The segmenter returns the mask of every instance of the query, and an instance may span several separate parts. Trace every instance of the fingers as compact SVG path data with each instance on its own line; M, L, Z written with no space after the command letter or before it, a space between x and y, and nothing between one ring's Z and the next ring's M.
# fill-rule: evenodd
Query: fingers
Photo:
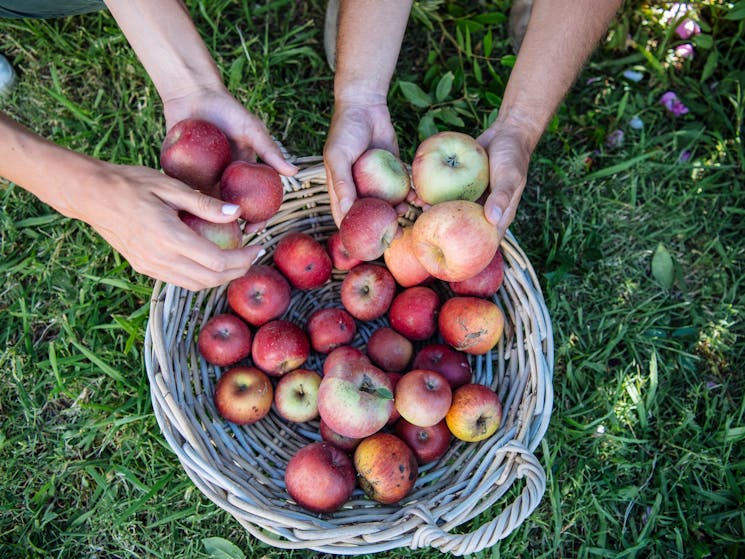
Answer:
M230 204L221 200L185 186L180 183L167 190L161 191L157 194L162 197L163 202L178 210L183 210L214 223L226 223L236 220L240 214L240 207L234 204Z
M351 167L355 160L345 155L343 151L332 148L330 148L324 156L324 161L326 169L328 187L331 204L332 215L337 226L340 226L342 220L356 199L356 190L351 171Z
M497 227L501 239L515 217L523 189L526 183L526 177L513 167L507 167L500 165L493 165L491 171L491 191L484 205L486 218Z
M234 137L237 158L249 161L253 161L257 155L264 163L269 165L282 175L293 176L298 172L298 168L286 160L278 144L272 139L266 126L254 115L249 114L249 122L240 133Z

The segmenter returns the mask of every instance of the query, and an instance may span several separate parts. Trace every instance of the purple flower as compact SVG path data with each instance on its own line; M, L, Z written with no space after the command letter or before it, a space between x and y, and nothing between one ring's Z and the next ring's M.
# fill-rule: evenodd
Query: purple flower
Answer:
M680 163L684 163L688 162L692 154L691 151L687 150L682 150L679 155L678 158L678 162Z
M685 43L680 45L675 48L675 55L680 58L693 58L694 54L694 49L693 45L689 43Z
M618 129L609 133L606 138L605 144L608 148L613 149L619 147L623 144L624 138L624 131Z
M659 101L675 118L688 113L689 109L680 101L675 93L670 90L662 95Z
M700 26L694 21L686 17L676 28L675 32L677 33L679 37L685 40L701 32Z

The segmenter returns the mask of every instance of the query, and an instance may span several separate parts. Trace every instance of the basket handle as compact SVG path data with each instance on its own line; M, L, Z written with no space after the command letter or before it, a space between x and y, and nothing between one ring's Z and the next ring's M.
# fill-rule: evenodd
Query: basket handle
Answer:
M430 516L422 511L411 510L412 514L418 514L427 520L427 524L420 527L413 536L410 547L414 549L421 547L431 547L457 555L470 554L492 546L518 528L539 504L546 489L546 478L544 470L540 462L530 450L521 444L513 441L500 448L495 454L510 454L509 459L514 459L517 464L514 479L525 478L525 487L519 496L496 517L472 532L465 534L451 534L435 524Z

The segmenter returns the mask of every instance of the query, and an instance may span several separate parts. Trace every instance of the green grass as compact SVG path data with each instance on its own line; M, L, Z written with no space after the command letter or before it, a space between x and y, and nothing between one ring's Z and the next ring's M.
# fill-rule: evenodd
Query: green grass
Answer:
M557 348L554 415L539 453L548 473L548 489L540 506L514 534L477 557L742 557L745 553L745 344L743 340L745 233L743 222L743 177L744 5L700 2L703 35L695 40L696 56L677 67L668 52L680 42L652 8L640 2L629 2L590 61L537 149L519 214L512 229L537 270L553 320ZM0 296L0 557L162 557L208 557L202 541L215 536L234 542L248 557L307 557L309 553L279 551L251 539L234 519L200 495L164 441L152 413L142 351L152 281L138 275L90 228L60 216L13 184L0 184L0 271L5 279ZM15 93L0 102L2 110L63 145L109 160L155 166L164 128L158 96L112 19L106 13L47 21L0 21L0 49L20 72ZM330 115L332 75L324 63L322 44L323 2L188 2L195 19L233 94L261 117L290 152L302 155L321 154ZM405 159L411 157L421 134L446 127L476 134L495 116L512 59L503 22L509 3L495 0L476 10L442 2L416 2L389 101ZM676 91L691 112L675 120L657 102L666 90ZM673 274L658 282L651 261L660 244L673 260ZM384 556L436 557L438 552L401 550ZM611 148L604 141L617 128L625 132L623 145ZM636 84L621 75L627 69L642 70L644 79ZM635 114L645 122L642 131L629 126ZM687 162L677 160L684 149L692 153Z

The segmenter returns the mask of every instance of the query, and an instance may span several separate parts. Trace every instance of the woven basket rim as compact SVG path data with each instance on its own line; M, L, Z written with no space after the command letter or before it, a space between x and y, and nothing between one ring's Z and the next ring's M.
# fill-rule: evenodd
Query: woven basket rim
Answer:
M453 442L447 455L438 462L422 467L413 493L398 506L382 506L355 494L349 504L333 515L314 515L295 506L284 490L279 471L291 450L318 438L314 423L289 426L276 418L241 428L222 421L210 406L209 390L221 371L205 363L195 351L194 333L212 313L225 309L226 286L194 292L157 281L154 287L145 337L145 360L155 417L166 440L186 472L203 494L230 514L255 538L280 549L308 549L342 555L368 554L402 547L430 547L458 555L473 553L495 544L519 527L540 503L546 484L544 469L534 453L547 430L553 405L553 332L550 318L534 269L509 230L501 245L505 266L504 283L495 299L506 317L505 334L496 349L485 356L473 358L476 381L495 386L504 405L504 425L494 437L477 444ZM270 263L272 246L287 231L300 227L322 238L337 228L331 219L325 172L320 155L291 159L301 169L295 177L282 177L286 197L279 212L269 221L266 228L246 239L249 244L262 244L268 252L258 263ZM493 511L496 515L467 533L462 525ZM413 207L401 222L414 221L419 209ZM522 479L522 489L515 497L515 483ZM336 270L331 284L341 277Z

